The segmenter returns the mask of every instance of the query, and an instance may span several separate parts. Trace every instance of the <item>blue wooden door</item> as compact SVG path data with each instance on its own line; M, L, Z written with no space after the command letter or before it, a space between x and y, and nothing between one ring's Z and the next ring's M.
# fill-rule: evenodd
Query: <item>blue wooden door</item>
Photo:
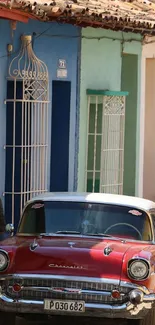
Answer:
M67 81L53 81L52 86L52 113L51 144L51 156L50 179L50 191L68 191L69 155L69 141L70 119L70 108L71 86L71 82Z

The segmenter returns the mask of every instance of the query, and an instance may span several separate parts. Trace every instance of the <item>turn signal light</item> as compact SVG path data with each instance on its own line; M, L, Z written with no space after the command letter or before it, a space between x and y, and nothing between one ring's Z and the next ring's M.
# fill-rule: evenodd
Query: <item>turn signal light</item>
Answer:
M113 290L111 295L113 295L111 296L115 299L119 299L120 297L120 292L117 290Z
M20 292L22 288L20 284L17 283L13 285L13 291L18 293L19 292Z

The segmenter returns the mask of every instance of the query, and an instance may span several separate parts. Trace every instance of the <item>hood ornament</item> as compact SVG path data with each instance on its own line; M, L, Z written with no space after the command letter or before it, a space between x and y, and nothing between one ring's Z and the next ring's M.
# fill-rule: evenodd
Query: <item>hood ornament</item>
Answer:
M73 247L75 244L75 242L68 242L68 246L69 244L70 248L74 248Z
M104 249L104 255L108 256L108 254L109 256L112 251L112 248L108 246Z
M36 239L34 239L33 243L30 244L30 250L33 251L37 248L38 244L36 241Z

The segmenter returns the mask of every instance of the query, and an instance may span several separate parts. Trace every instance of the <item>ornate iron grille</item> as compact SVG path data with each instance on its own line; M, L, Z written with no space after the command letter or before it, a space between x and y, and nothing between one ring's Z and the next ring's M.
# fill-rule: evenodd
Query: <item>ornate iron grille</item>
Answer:
M20 205L20 214L26 201L30 199L35 195L47 191L47 166L48 144L48 102L49 87L48 70L46 64L36 57L32 48L32 41L31 36L22 36L21 39L22 44L18 55L12 59L9 67L8 80L13 82L13 98L7 99L6 103L12 103L13 114L12 137L12 143L5 145L7 151L10 147L12 151L12 184L10 192L6 190L5 194L12 196L12 223L14 223L15 205L15 200L17 195L21 197L18 201ZM18 167L20 170L20 185L17 191L15 174ZM21 130L21 140L17 139L17 130L20 126ZM16 116L18 115L21 114L21 126ZM18 92L20 86L20 90L22 93L19 98Z
M119 194L123 194L123 184L124 162L124 140L125 118L125 96L104 95L102 96L88 95L88 126L86 167L87 165L86 174L86 183L85 187L88 192L99 192Z

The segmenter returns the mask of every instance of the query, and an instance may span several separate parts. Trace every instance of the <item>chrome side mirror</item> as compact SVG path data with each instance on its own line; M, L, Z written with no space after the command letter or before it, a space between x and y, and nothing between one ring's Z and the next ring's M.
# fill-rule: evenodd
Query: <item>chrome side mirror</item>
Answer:
M14 225L12 224L7 224L5 228L6 232L9 233L12 237L14 233Z

